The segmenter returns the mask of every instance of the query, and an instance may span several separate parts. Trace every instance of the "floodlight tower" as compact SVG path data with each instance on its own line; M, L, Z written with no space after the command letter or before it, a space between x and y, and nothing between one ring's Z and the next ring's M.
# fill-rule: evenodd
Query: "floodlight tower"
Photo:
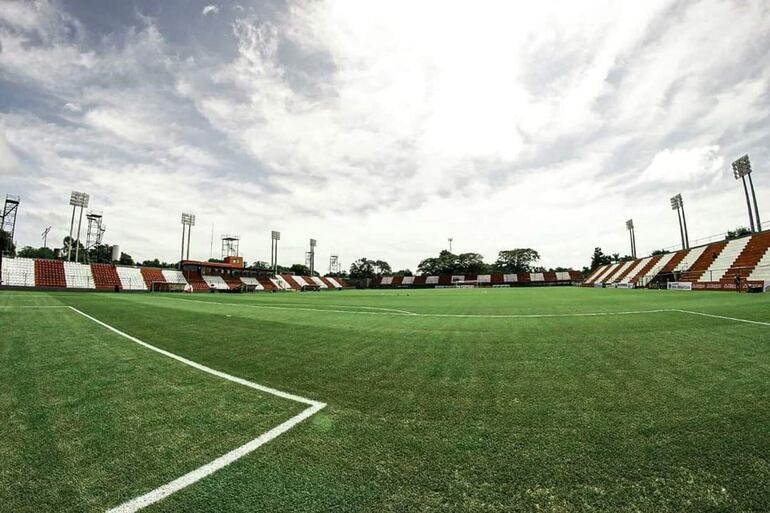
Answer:
M230 256L239 256L239 242L240 238L239 235L226 234L222 234L221 239L222 243L221 258L224 259Z
M687 230L686 220L681 193L670 198L672 210L677 210L679 222L681 240L683 249L689 249L689 240Z
M626 221L626 227L629 232L630 236L631 248L631 253L634 259L637 257L635 239L635 234L633 221L634 220L630 219Z
M338 255L332 255L330 256L329 265L329 274L338 274L340 268L339 259Z
M10 252L15 235L15 229L16 217L20 200L19 196L11 195L7 195L6 198L0 221L0 231L7 233L6 247L0 247L0 252L6 251Z
M180 261L180 267L182 262L185 258L185 228L187 231L187 255L186 257L189 261L189 253L190 239L191 227L195 225L195 215L188 213L182 213L181 217L182 231L182 239Z
M453 238L451 237L448 238L449 248L449 252L452 253L452 248Z
M101 212L93 211L88 211L87 215L86 215L88 223L86 245L86 250L90 249L93 246L101 242L102 224L103 216Z
M69 238L70 242L68 249L67 259L71 260L72 255L73 235L74 221L76 209L80 207L80 213L76 240L75 241L75 260L77 261L79 257L79 239L82 221L83 210L88 207L90 198L88 194L86 193L76 191L72 191L69 204L74 207L73 208Z
M43 240L44 245L43 247L47 248L47 237L52 227L50 226L49 226L42 232L41 237Z
M757 231L762 231L760 217L752 178L751 177L752 169L749 157L748 155L744 155L732 163L732 167L735 179L742 179L748 210L750 223L752 232ZM746 181L746 177L748 177L752 197L754 206L754 212L755 216L752 218L752 208ZM756 218L756 229L755 231L754 218Z
M274 231L274 229L271 233L271 267L273 271L274 276L277 275L277 265L278 243L281 235L279 231Z

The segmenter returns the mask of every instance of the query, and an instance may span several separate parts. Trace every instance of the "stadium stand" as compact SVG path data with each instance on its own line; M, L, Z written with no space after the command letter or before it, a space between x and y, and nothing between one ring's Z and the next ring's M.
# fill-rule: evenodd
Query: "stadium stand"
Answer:
M268 278L258 278L259 283L260 283L265 291L272 292L280 289Z
M7 258L3 260L2 275L0 280L2 284L8 286L35 287L35 260L27 258Z
M487 274L485 275L478 275L477 277L477 281L479 284L486 283L491 283L491 275Z
M91 270L96 288L103 290L115 290L116 287L120 288L121 286L120 280L114 265L102 263L91 264Z
M766 282L766 283L770 282L770 249L767 249L759 260L749 276L749 280L761 280Z
M717 258L727 244L726 242L718 242L707 246L702 250L701 254L686 271L683 271L682 276L679 281L687 281L694 282L698 281L703 274Z
M618 283L622 283L627 284L632 282L641 271L647 267L649 263L654 257L649 257L634 261L632 266L619 278Z
M128 267L116 266L116 272L120 281L121 288L124 290L141 290L146 291L147 287L140 269L133 267Z
M300 290L305 284L304 280L300 276L285 274L280 276L289 284L290 288L296 290Z
M530 281L530 273L520 272L522 273L517 273L517 279L516 281L520 283L529 283Z
M200 273L196 271L189 270L187 271L183 271L183 275L188 284L192 286L193 291L208 291L209 289L208 285Z
M327 284L328 288L335 289L340 289L342 288L333 278L329 277L323 277L322 280Z
M37 287L55 287L66 288L67 284L65 276L63 261L35 259L35 282Z
M225 280L221 276L217 275L202 275L203 280L204 280L210 289L223 290L230 290L231 288Z
M402 285L413 285L415 281L415 277L413 276L404 276L402 279Z
M251 277L241 277L240 280L244 285L249 286L253 286L257 290L265 290L265 288L261 282L257 278Z
M403 276L395 276L393 277L392 286L395 287L399 287L402 285L403 281Z
M320 287L320 288L324 289L328 288L328 285L319 277L314 276L309 278L314 282L312 283L314 283Z
M187 285L188 283L181 271L173 269L164 269L161 271L164 278L167 283L173 283Z
M544 273L529 273L529 281L532 282L544 282L545 278Z
M157 268L150 268L142 267L140 271L145 282L147 289L152 290L153 288L153 283L163 284L167 283L161 269Z
M294 288L282 275L278 275L270 279L279 289L284 290L291 290Z
M697 280L700 282L711 282L720 281L723 276L727 273L734 264L738 257L750 240L749 236L738 239L735 239L728 242L713 260L710 265Z
M503 274L502 279L503 283L509 283L518 282L518 275L516 274Z
M743 278L758 280L766 280L769 278L752 278L756 269L760 267L762 259L767 255L770 248L770 231L760 233L752 237L731 267L720 280L724 283L734 283L735 275L739 275Z
M615 283L620 282L633 267L637 261L635 260L630 260L625 262L617 269L615 273L608 277L605 281L611 283Z
M605 266L600 266L586 277L583 283L586 286L592 285L600 275L604 273L608 269L609 265L603 265Z
M380 285L391 285L393 280L393 278L391 277L382 277L380 280Z
M604 283L608 277L612 274L620 267L621 263L615 263L617 264L612 264L607 267L604 272L597 276L593 283Z
M439 283L439 277L437 276L427 276L425 280L425 284L431 285L435 285Z
M65 261L63 263L66 285L67 288L87 289L95 289L95 283L90 266L76 262Z
M705 252L708 246L702 246L694 249L682 251L683 255L679 262L675 265L673 267L670 272L679 274L687 272L692 266Z

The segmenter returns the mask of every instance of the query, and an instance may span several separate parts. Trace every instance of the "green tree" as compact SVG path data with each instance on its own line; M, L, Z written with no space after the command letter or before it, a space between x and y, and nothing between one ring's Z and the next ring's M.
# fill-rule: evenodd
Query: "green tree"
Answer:
M0 250L9 255L14 256L16 252L16 247L14 242L10 238L10 233L2 230L0 230Z
M743 227L738 227L733 230L728 230L726 236L726 240L729 240L741 237L752 233L748 227L742 226Z
M16 256L19 257L24 258L55 259L54 250L46 247L36 248L29 246L25 246L17 252Z
M88 250L89 259L91 263L111 263L111 246L100 244L101 245L96 245Z
M400 270L394 273L394 276L413 276L413 274L411 270L409 269L402 269L404 270Z
M128 253L121 252L119 262L119 264L124 265L134 265L134 261L131 255L127 254Z
M530 272L536 262L540 261L540 255L536 250L529 248L516 248L516 249L500 251L497 260L494 265L495 270L499 272L515 273L520 272Z
M293 264L289 269L290 273L295 275L306 276L310 275L310 269L306 266L302 264Z
M254 270L270 270L269 263L262 261L255 261L247 268Z
M601 266L610 264L612 261L612 257L605 255L602 251L600 247L595 247L591 260L590 268L595 269Z
M363 257L351 263L349 276L354 279L360 279L373 278L375 274L374 269L373 261L366 258L367 257Z
M667 251L663 249L659 249L651 252L650 256L654 256L666 254L667 252Z

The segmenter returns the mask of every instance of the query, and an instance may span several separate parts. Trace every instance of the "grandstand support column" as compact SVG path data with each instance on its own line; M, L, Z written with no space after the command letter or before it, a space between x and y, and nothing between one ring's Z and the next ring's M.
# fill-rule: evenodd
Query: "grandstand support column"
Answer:
M187 242L186 255L186 259L189 260L190 256L190 248L191 230L192 226L189 226L187 230Z

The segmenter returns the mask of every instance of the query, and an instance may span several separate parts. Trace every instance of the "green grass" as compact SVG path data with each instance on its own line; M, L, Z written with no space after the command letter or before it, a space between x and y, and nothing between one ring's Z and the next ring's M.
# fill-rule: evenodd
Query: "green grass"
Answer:
M354 512L767 512L770 502L770 327L669 311L619 316L515 318L474 315L547 314L683 309L770 323L770 295L563 288L328 292L317 294L198 295L41 293L0 292L0 411L7 412L0 428L0 503L10 511L100 511L162 484L239 445L301 411L305 406L273 397L201 373L126 340L68 310L1 308L16 305L71 305L146 342L230 374L329 404L324 410L234 464L145 510L149 512L349 511ZM411 315L382 309L432 315Z

